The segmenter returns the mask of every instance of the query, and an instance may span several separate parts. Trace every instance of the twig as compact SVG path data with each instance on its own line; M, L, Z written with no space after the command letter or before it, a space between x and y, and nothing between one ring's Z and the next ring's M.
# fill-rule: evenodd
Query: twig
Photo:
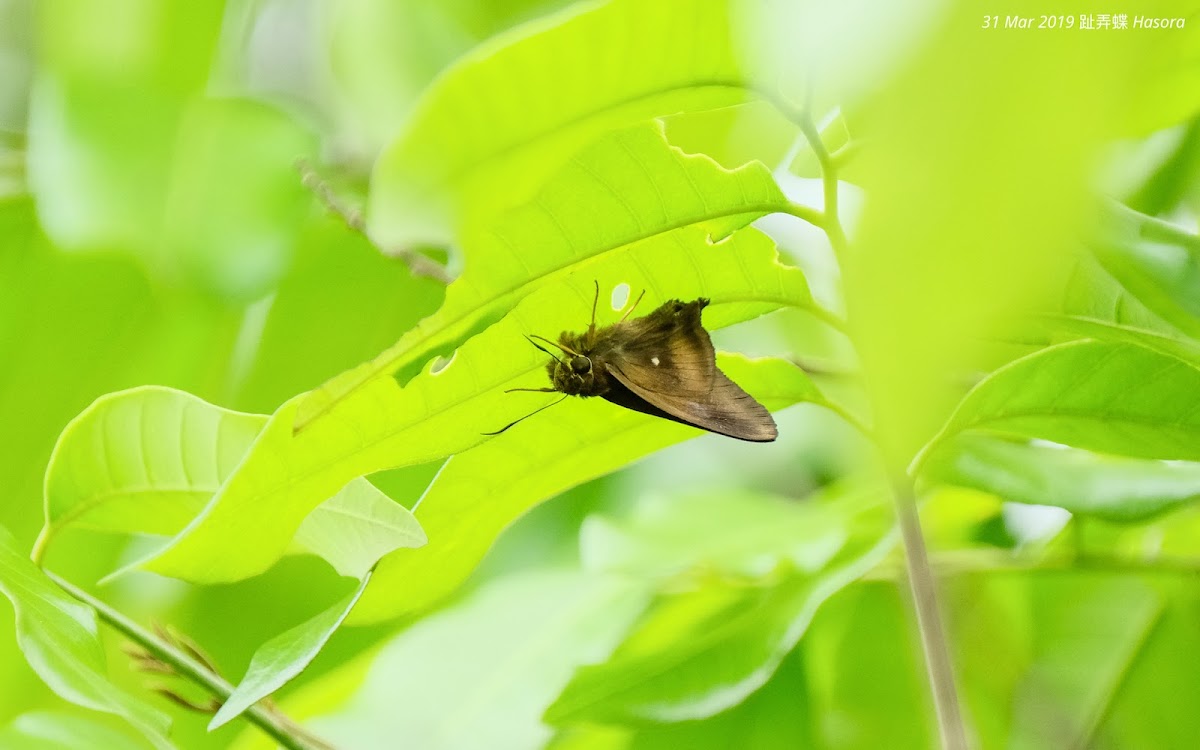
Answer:
M340 218L348 228L360 234L375 244L368 233L363 215L359 209L345 205L326 181L321 178L306 159L298 159L295 166L301 175L302 184L312 192L319 199L326 209ZM380 252L386 256L395 258L406 264L413 275L429 278L447 285L453 280L445 267L417 251L404 248L384 248L376 245Z
M893 492L899 524L904 542L907 575L912 593L937 715L942 747L946 750L966 750L968 744L958 698L950 653L937 601L935 581L930 566L918 515L912 481L906 475L893 480Z
M46 575L71 596L93 608L104 622L144 650L145 655L169 667L176 674L210 693L218 704L228 699L234 690L233 685L168 640L148 631L102 601L50 571L45 571ZM243 716L288 750L332 750L328 744L316 740L293 721L279 712L277 708L269 709L259 703L247 708ZM168 690L171 694L161 693L167 698L193 709L199 706ZM144 663L145 657L136 657Z

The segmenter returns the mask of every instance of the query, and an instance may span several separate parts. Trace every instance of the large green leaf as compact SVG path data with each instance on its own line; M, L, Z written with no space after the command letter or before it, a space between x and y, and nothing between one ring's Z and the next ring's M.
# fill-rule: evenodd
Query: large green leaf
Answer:
M167 716L124 693L108 679L102 645L99 639L96 614L92 609L69 596L17 550L15 541L6 529L0 528L0 590L12 602L16 615L18 640L25 658L42 679L60 696L78 705L123 717L142 732L159 748L168 749L173 746L164 738L170 724Z
M797 645L819 607L831 596L858 579L894 547L894 536L886 533L881 541L877 534L858 536L847 544L827 567L817 572L793 574L761 593L746 594L736 600L718 617L700 609L701 619L663 648L650 650L636 642L641 639L637 633L607 663L582 668L547 712L547 720L557 724L590 721L641 724L694 720L709 717L738 704L768 681L787 654Z
M993 493L1009 501L1062 507L1072 512L1125 521L1141 520L1200 497L1200 463L1139 460L1108 456L1053 445L1011 442L982 435L961 435L935 454L925 468L925 477L933 481L959 485Z
M775 246L755 230L742 230L716 246L707 245L703 228L691 227L645 241L633 253L612 255L560 283L542 287L496 324L464 343L444 367L428 367L403 386L391 377L374 377L334 410L297 433L293 430L296 399L276 412L241 465L197 520L145 567L159 573L205 582L228 581L261 572L278 558L305 515L355 477L392 467L424 463L463 451L489 439L484 435L529 412L530 399L505 393L506 388L544 384L545 356L522 339L526 333L585 327L590 315L596 278L605 294L621 283L648 290L643 304L648 310L670 297L710 297L714 304L705 311L705 326L718 328L807 297L802 273L777 263ZM584 414L583 404L563 404L558 415ZM494 440L512 441L519 432L510 432ZM422 522L432 539L439 532ZM617 315L604 310L601 322ZM228 555L231 545L240 553Z
M465 239L467 262L462 276L448 287L444 305L374 360L345 373L304 397L297 409L297 428L303 429L375 378L394 372L403 382L434 354L448 355L454 346L504 314L539 285L587 267L596 269L617 257L634 256L637 267L648 270L642 257L665 245L694 247L698 252L761 213L788 209L789 204L764 166L754 162L731 172L704 155L687 155L665 142L660 123L648 122L609 135L575 155L528 203L506 214L494 224L479 225ZM763 278L758 293L774 299L777 290L794 305L813 305L803 277L796 273L785 285ZM676 278L681 268L694 267L698 275L712 278L723 271L703 269L681 259L671 275L643 273L647 284ZM730 251L727 264L731 273L766 272L764 268ZM709 221L706 232L685 229L690 225Z
M697 436L697 429L632 412L604 402L569 401L555 407L553 418L534 418L509 430L509 439L492 441L449 459L414 511L431 539L429 545L417 554L400 553L386 558L352 618L354 622L370 622L422 610L460 585L483 558L500 532L535 505L577 484L609 472L661 448ZM769 408L780 408L799 401L821 400L810 380L795 365L779 360L749 360L736 356L720 355L719 367ZM520 410L529 411L529 401L524 399ZM492 424L504 425L505 421L498 415Z
M725 0L673 0L648 4L634 0L616 0L599 4L579 4L559 14L526 24L494 38L454 63L426 93L396 141L380 156L374 176L370 210L373 232L386 242L447 241L455 213L468 208L479 214L507 201L520 202L575 150L604 131L654 116L715 107L742 101L748 96L735 51L736 38L729 22L733 4ZM504 86L507 81L522 81L519 87Z
M45 485L46 523L38 543L43 549L62 528L71 525L98 530L163 534L178 533L204 506L233 472L268 417L229 411L178 390L155 386L146 386L106 395L96 400L64 428L48 466Z
M1090 450L1138 458L1200 460L1200 370L1186 362L1151 349L1122 342L1078 341L1050 347L1007 365L983 380L964 398L937 438L922 455L926 457L943 441L962 432L980 430L1027 438L1039 438Z
M368 676L348 704L307 723L339 748L391 747L401 738L406 746L428 750L525 749L539 747L551 737L551 729L540 722L541 714L579 665L604 659L646 604L647 593L641 586L615 578L577 572L539 570L496 580L447 610L419 622L386 644L372 659Z

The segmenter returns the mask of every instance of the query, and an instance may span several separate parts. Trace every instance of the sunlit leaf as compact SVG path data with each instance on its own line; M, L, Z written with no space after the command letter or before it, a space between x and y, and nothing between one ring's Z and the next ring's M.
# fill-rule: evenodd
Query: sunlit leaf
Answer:
M447 240L453 216L468 206L476 212L524 200L571 153L606 130L654 116L726 105L748 98L728 21L731 10L728 0L677 0L650 4L628 0L592 5L583 4L503 33L456 61L424 95L398 138L384 152L376 167L370 208L373 232L388 243ZM504 81L522 81L519 87L505 86ZM488 106L480 108L478 97L485 97Z
M265 416L241 413L219 408L185 392L156 386L147 386L106 395L93 403L63 430L47 470L45 489L46 524L39 544L46 545L61 528L71 525L100 530L173 535L186 525L230 476L267 420Z
M123 717L147 736L156 746L165 750L173 746L164 738L170 723L166 715L133 698L115 686L107 676L103 649L98 634L96 614L92 609L69 596L17 550L15 541L6 529L0 528L0 589L13 605L17 621L17 637L25 658L42 679L61 697L78 705Z
M351 620L357 623L374 621L423 609L455 589L474 569L502 530L538 503L577 484L616 469L661 448L697 436L697 429L638 414L606 403L571 400L555 407L554 419L533 419L510 430L510 439L492 441L450 459L425 494L415 512L431 542L417 554L400 553L386 558ZM769 408L780 408L799 401L819 400L819 394L804 373L789 363L777 360L751 360L722 354L718 364L728 375Z

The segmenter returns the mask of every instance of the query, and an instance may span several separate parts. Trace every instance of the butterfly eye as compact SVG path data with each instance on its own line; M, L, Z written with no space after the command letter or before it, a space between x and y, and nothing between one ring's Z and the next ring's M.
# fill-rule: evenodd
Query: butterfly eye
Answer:
M591 361L587 357L581 356L576 356L571 359L570 365L573 372L580 375L590 372L592 365Z

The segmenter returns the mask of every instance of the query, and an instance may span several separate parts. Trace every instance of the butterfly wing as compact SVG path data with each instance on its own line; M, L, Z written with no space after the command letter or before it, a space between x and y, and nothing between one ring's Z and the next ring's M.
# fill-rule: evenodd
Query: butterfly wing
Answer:
M605 350L601 358L608 372L623 388L614 387L604 398L624 407L667 418L730 437L755 442L769 442L777 438L777 428L769 412L716 367L714 350L709 336L700 323L701 311L708 301L702 299L687 303L673 301L665 304L649 316L626 324L629 328L613 338L616 342Z

